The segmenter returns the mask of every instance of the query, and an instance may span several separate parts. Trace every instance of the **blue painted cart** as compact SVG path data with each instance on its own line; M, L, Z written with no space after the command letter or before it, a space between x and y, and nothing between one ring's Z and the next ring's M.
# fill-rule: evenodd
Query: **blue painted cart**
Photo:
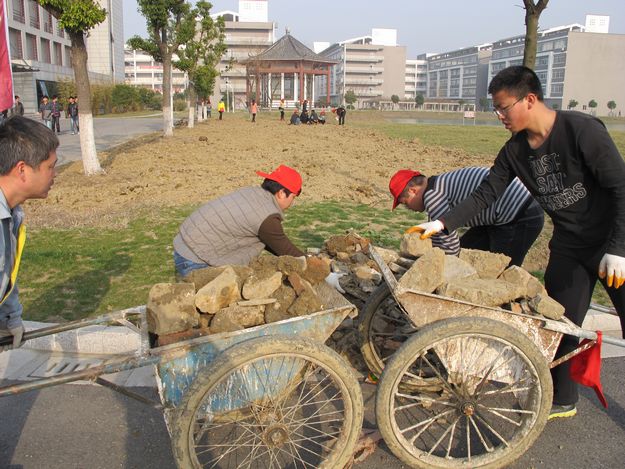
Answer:
M332 288L322 283L316 291L326 304L323 311L239 331L205 336L160 347L150 347L145 306L138 307L84 320L29 332L24 336L26 340L96 324L117 323L134 329L142 336L141 347L135 353L116 357L92 368L0 388L0 397L78 380L91 380L144 402L150 402L143 397L103 379L103 375L150 365L156 366L161 403L172 442L175 459L180 468L253 468L341 468L350 462L361 428L363 416L362 395L356 378L347 362L323 343L345 318L356 314L356 308Z

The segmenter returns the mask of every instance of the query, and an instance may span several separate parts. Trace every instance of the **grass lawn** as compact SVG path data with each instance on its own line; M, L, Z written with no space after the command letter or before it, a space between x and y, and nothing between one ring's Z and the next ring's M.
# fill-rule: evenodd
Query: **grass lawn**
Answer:
M146 303L150 287L155 283L174 281L174 273L171 244L179 225L193 209L187 207L139 217L122 230L82 229L53 230L45 229L30 232L20 272L20 296L24 305L24 319L42 321L73 320ZM419 221L418 215L402 209L392 212L386 208L382 209L361 205L332 202L296 205L288 210L284 226L289 237L301 248L322 246L323 241L333 234L341 234L352 227L359 234L369 237L378 245L397 248L403 230Z

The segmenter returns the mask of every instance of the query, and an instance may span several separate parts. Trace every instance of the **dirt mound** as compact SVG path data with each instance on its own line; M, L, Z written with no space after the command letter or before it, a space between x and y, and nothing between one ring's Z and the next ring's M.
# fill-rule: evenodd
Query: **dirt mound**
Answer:
M280 122L273 117L260 115L255 125L241 114L199 124L193 129L177 128L173 137L167 139L156 135L145 137L100 154L106 174L92 177L83 176L81 161L63 167L47 200L28 202L26 208L30 227L123 226L137 214L169 207L192 206L246 185L255 185L260 182L255 170L269 171L281 164L287 164L299 170L304 180L301 202L331 200L344 200L383 207L389 207L388 179L397 169L412 168L431 174L472 165L490 165L493 158L471 155L462 151L424 145L418 141L392 139L376 131L330 123L324 126L290 126Z

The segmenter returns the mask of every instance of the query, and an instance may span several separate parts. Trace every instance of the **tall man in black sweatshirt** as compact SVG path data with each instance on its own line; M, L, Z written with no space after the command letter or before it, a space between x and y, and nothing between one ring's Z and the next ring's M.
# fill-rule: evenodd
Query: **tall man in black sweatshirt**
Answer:
M577 325L581 325L588 309L595 284L599 278L615 306L625 334L625 288L619 288L625 281L625 163L602 122L592 116L572 111L553 111L544 104L540 80L530 68L515 66L502 70L493 78L488 90L493 99L494 112L512 136L500 151L486 180L466 199L438 219L413 228L423 232L422 237L428 237L443 230L452 231L496 200L515 177L519 178L552 219L555 228L550 244L550 256L545 275L545 284L548 294L565 307L567 317ZM577 386L570 378L568 361L552 370L554 385L554 398L550 417L570 417L576 414ZM578 344L578 338L565 334L556 355L561 356L573 350Z

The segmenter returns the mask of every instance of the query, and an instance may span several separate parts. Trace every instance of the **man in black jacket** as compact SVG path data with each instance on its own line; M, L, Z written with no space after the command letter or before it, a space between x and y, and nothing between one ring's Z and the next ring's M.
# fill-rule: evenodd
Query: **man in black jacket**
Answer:
M512 136L499 153L487 179L464 201L436 220L414 227L427 237L443 230L453 230L497 199L515 177L519 178L552 219L554 230L550 245L550 255L545 274L545 284L548 294L565 307L567 317L577 325L581 325L586 315L597 278L603 284L619 315L622 329L625 333L625 288L619 289L625 280L625 163L602 122L594 117L574 111L553 111L545 105L540 82L534 71L522 66L513 66L500 71L489 85L495 113ZM554 385L554 398L550 417L570 417L576 414L577 386L569 376L570 362L566 362L552 370ZM577 337L565 335L555 356L562 356L577 347Z

